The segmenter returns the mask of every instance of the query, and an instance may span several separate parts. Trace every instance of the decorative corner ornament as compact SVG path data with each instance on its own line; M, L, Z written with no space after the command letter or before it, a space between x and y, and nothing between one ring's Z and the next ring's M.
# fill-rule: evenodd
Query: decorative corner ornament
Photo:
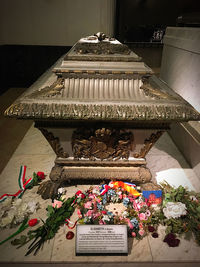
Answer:
M61 95L61 93L64 88L65 79L63 78L58 78L52 85L48 86L45 87L38 90L34 92L29 95L27 95L27 98L40 98L51 97L59 95Z

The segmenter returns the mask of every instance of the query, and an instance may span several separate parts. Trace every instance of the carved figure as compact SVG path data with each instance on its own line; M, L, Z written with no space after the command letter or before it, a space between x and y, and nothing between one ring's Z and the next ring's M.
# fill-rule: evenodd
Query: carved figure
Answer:
M105 159L109 160L128 159L130 152L133 148L134 142L134 138L132 133L124 130L114 129L103 128L97 129L88 129L90 130L85 129L78 129L73 133L72 140L72 145L74 157L77 159L84 158L88 158L91 160L99 159L103 160Z

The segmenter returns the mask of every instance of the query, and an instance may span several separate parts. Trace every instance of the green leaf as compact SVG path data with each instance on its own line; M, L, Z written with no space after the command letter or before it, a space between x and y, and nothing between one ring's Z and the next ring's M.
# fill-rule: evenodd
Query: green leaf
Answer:
M16 246L25 244L27 240L27 236L23 235L18 239L15 239L12 241L11 242L12 245Z
M47 217L50 217L54 212L55 214L55 212L54 208L50 205L49 204L46 210L49 211L47 213Z
M199 205L196 209L197 212L200 213L200 207Z
M168 226L166 229L166 234L168 234L172 232L172 226Z

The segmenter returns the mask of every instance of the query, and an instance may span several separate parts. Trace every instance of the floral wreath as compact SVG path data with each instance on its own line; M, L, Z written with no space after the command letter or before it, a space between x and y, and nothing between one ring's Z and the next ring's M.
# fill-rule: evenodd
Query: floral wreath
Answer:
M78 198L77 203L77 212L79 217L78 222L80 224L126 224L128 227L128 235L141 239L146 233L147 226L151 221L152 213L152 209L149 204L142 195L141 195L135 190L136 193L134 195L129 192L127 192L125 188L120 187L113 187L112 182L108 185L102 185L89 188L84 194L81 191L77 192L80 197Z

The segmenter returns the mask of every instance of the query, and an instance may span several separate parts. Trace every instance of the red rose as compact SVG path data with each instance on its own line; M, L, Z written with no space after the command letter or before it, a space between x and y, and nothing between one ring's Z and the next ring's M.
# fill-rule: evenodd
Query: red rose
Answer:
M78 191L74 194L78 197L81 197L82 199L86 197L85 194L83 194L81 190Z
M38 220L36 219L32 219L28 221L28 225L31 227L35 226L38 222Z
M77 195L77 196L83 192L80 190L76 192L75 195Z
M166 235L164 241L165 242L167 243L169 247L175 247L179 246L180 240L176 238L176 236L172 233L170 233Z
M155 228L154 227L149 225L148 228L149 233L150 232L154 232L155 230Z
M103 210L102 209L102 214L107 214L107 212Z
M44 172L37 172L37 176L42 180L45 179L45 175Z
M152 235L153 238L158 238L158 233L154 232Z
M72 239L74 237L74 233L72 231L68 231L66 235L67 240L68 239Z

